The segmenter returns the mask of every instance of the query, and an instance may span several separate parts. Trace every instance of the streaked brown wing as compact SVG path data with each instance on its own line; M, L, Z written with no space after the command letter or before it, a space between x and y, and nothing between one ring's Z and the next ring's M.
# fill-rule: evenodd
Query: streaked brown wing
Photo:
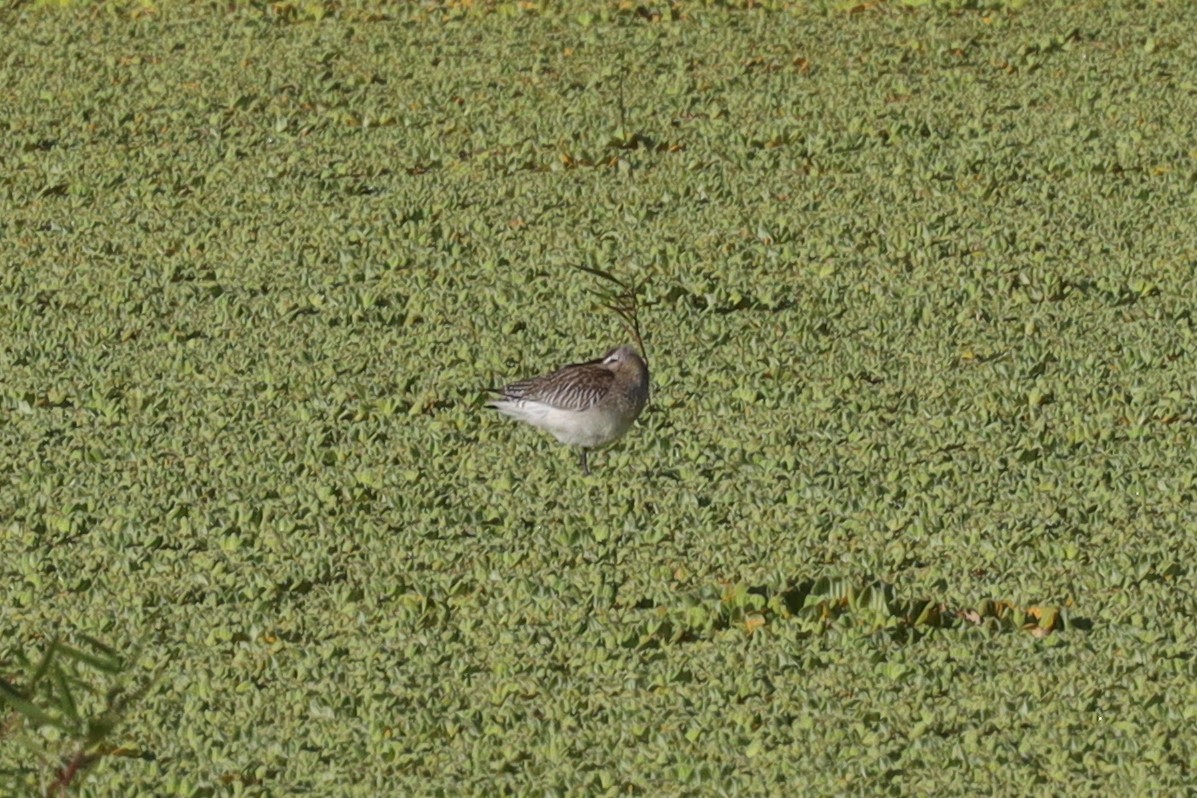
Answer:
M508 398L540 402L560 409L583 412L598 403L609 390L614 378L614 372L594 363L586 363L567 366L549 375L513 383L504 387L501 393Z

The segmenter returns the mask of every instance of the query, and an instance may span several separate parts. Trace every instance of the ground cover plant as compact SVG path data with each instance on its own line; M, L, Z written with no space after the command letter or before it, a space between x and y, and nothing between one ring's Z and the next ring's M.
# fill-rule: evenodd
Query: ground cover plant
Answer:
M1185 3L508 3L282 4L7 4L0 23L0 789L85 795L676 794L1151 794L1189 790L1196 761L1193 298L1197 295L1197 8ZM593 357L627 338L619 318L594 305L594 278L583 266L642 285L641 319L653 371L653 401L626 438L591 457L591 477L552 439L487 414L483 390L503 377Z

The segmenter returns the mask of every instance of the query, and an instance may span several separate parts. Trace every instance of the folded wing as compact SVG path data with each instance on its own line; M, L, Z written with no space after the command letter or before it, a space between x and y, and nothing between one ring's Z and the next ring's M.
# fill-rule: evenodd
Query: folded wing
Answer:
M507 385L500 389L501 395L507 400L537 402L557 409L579 412L587 410L597 404L608 392L615 376L613 372L601 366L587 363L568 366L548 375Z

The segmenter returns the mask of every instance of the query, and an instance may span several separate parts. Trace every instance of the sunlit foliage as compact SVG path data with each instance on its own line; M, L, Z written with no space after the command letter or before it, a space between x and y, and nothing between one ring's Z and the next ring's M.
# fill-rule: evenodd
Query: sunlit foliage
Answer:
M1193 784L1197 591L1194 300L1197 295L1197 6L1185 3L661 3L296 3L11 4L0 15L0 677L15 685L53 636L91 635L120 652L140 642L138 670L158 679L111 730L105 749L139 752L98 762L78 788L88 795L723 794L1178 794ZM484 389L503 376L596 356L629 336L619 316L595 307L593 277L578 266L608 272L639 288L639 320L653 370L653 402L626 438L593 456L587 478L563 446L483 412ZM27 766L28 748L3 740L0 771Z

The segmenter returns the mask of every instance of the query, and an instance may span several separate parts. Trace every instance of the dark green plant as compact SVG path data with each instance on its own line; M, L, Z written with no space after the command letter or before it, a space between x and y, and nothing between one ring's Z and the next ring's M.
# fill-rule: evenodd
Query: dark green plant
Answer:
M12 739L22 744L30 755L23 764L0 773L10 791L53 796L65 795L107 755L128 755L128 751L111 744L111 736L134 702L141 698L152 684L152 679L134 679L129 675L139 649L125 655L93 636L79 635L80 645L74 645L55 637L36 663L18 652L17 663L23 674L0 678L0 701L8 710L0 728L0 739Z

